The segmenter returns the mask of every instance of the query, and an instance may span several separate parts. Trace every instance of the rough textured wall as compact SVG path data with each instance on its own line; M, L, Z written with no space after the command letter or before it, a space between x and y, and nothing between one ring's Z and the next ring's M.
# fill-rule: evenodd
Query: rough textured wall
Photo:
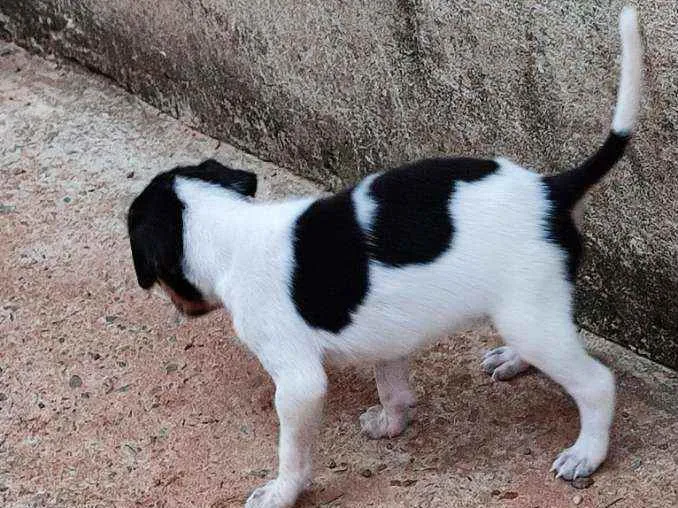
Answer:
M208 133L337 188L377 168L432 154L503 154L545 173L565 169L593 152L608 130L616 87L619 46L616 23L622 3L545 0L540 2L403 0L349 1L239 0L38 0L28 1L4 0L0 5L0 33L34 50L58 53L105 74L148 101ZM668 365L678 368L678 143L675 134L678 117L678 81L676 76L678 11L674 0L654 0L640 4L640 15L646 41L646 92L640 129L627 157L592 197L586 220L588 253L577 291L580 324Z

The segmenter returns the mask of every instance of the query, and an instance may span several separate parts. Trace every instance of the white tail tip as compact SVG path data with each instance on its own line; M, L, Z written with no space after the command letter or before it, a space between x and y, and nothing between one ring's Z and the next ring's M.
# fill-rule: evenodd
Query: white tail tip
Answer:
M636 11L633 7L627 6L622 9L619 20L619 27L622 48L621 75L617 97L617 101L612 126L613 132L622 135L630 135L635 125L640 105L640 101L642 78L642 45Z
M636 9L631 6L624 6L620 14L619 23L619 30L623 37L630 31L636 31L638 26Z

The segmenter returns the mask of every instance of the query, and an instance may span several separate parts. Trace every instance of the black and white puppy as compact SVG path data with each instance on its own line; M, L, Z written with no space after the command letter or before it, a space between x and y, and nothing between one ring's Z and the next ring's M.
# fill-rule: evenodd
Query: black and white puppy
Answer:
M320 418L327 385L325 359L374 361L380 403L360 416L361 428L372 438L397 436L406 427L415 399L408 386L407 356L430 340L449 333L471 317L489 316L508 345L488 352L482 366L497 379L508 379L532 364L556 381L573 397L580 411L581 431L575 443L559 455L552 466L557 475L568 479L592 474L606 457L616 387L611 372L587 354L579 339L572 315L573 283L583 246L572 215L587 191L603 177L623 154L639 109L642 49L635 11L627 7L621 13L622 67L616 108L610 134L598 151L581 166L556 176L541 176L505 159L484 160L460 158L426 160L367 177L356 186L332 196L259 203L252 200L258 183L253 173L229 169L210 159L197 166L179 167L156 176L129 208L128 223L134 265L141 288L160 283L180 310L195 316L222 307L230 311L238 336L255 353L276 384L275 405L280 421L278 478L252 492L246 507L290 507L311 478L311 445Z

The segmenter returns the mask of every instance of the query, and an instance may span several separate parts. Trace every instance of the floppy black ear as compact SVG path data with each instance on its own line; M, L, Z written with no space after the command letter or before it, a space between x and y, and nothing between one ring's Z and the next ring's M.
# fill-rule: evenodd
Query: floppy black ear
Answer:
M254 197L257 189L257 178L256 174L247 171L239 170L231 170L239 173L237 182L234 187L241 193L245 195L250 197Z
M186 174L186 176L196 177L209 182L218 184L226 188L230 188L242 194L253 198L257 189L257 177L254 173L242 170L232 169L224 165L213 159L207 159L197 166L198 171L193 175Z
M143 248L139 244L139 242L132 239L132 235L130 232L131 247L134 266L139 286L144 289L148 289L153 286L157 279L157 275Z
M142 199L137 198L130 207L127 217L128 233L131 248L134 267L139 285L144 289L148 289L154 284L157 279L157 275L153 261L149 258L147 250L145 246L150 239L144 237L143 227L140 223L142 219L139 208L143 208L143 204Z

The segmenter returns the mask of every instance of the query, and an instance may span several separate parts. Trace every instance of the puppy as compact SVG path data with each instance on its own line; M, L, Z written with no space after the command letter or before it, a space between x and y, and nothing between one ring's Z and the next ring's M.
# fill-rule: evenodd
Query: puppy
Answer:
M221 307L230 311L238 336L254 352L276 384L275 406L280 422L278 478L252 492L246 507L290 507L311 478L311 446L321 415L328 380L323 366L325 359L373 361L380 403L360 416L360 426L371 438L394 437L404 430L415 399L408 385L407 356L428 341L449 333L471 317L489 316L508 345L488 352L481 365L496 379L509 379L532 364L556 381L574 398L580 412L581 430L576 442L558 456L552 466L558 476L568 479L590 475L605 460L616 390L612 372L587 354L578 338L572 315L573 284L583 245L572 213L587 191L607 173L625 151L638 112L641 81L641 44L635 11L626 7L619 18L622 43L621 81L610 135L596 153L580 166L556 176L541 176L505 159L483 160L468 158L430 159L372 175L355 186L333 196L260 203L252 201L258 184L254 174L227 168L210 159L197 166L178 167L155 177L130 206L128 224L133 260L140 287L147 289L159 282L182 312L196 316Z

